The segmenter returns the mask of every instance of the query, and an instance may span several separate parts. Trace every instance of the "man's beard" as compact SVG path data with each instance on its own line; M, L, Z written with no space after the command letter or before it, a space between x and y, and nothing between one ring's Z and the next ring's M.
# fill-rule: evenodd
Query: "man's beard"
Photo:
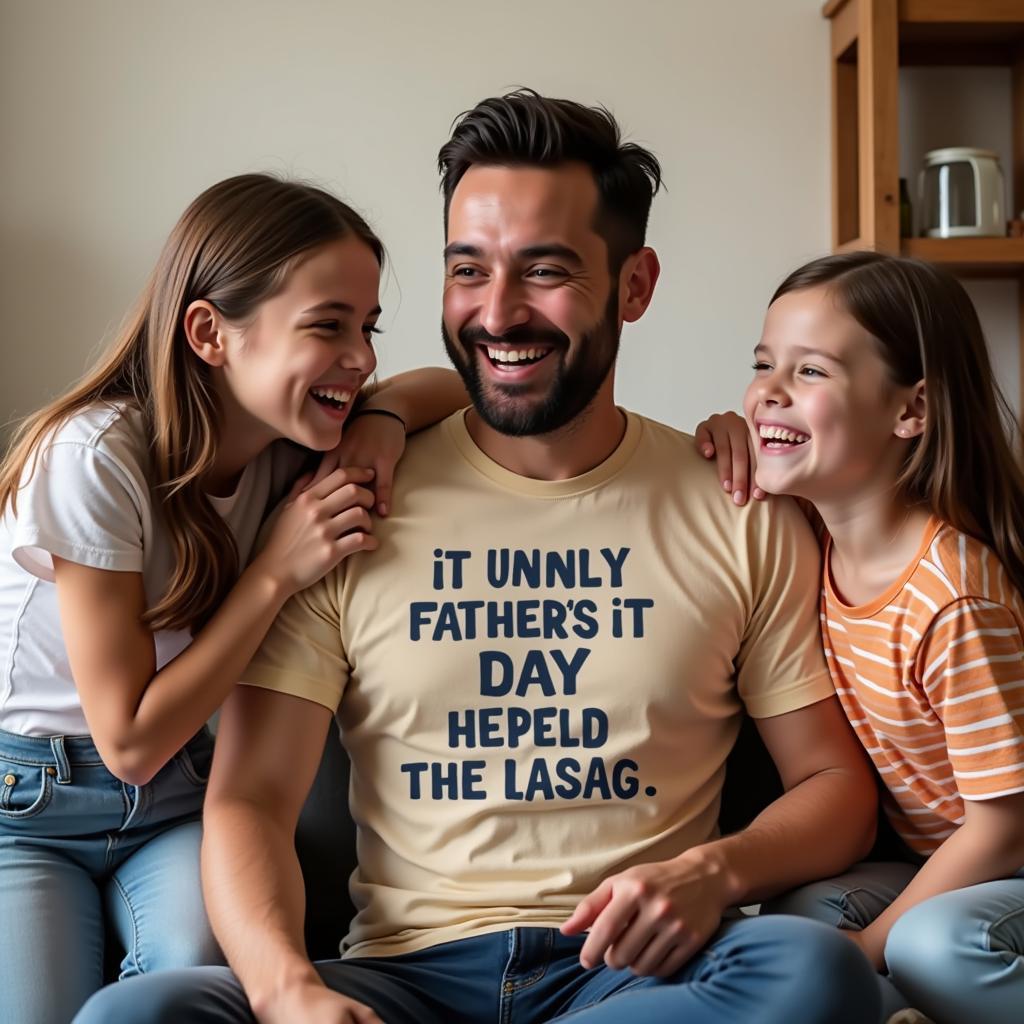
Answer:
M617 290L612 289L602 320L581 337L575 356L571 361L565 360L571 341L562 331L551 328L516 327L502 335L492 335L481 327L465 328L458 333L458 343L454 342L442 320L442 333L448 356L461 377L476 411L491 428L507 436L535 436L557 431L579 417L592 402L614 365L619 350L618 303ZM541 399L531 401L524 398L531 388L529 384L495 384L483 380L479 369L477 345L539 343L551 344L553 350L546 358L556 359L558 364L547 392Z

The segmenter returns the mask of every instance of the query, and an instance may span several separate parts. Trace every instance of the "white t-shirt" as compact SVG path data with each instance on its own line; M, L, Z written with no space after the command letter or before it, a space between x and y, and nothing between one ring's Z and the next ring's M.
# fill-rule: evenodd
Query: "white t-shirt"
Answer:
M0 522L0 730L31 736L85 735L89 732L70 669L61 631L52 556L107 570L142 573L149 608L162 598L173 569L173 554L165 526L155 508L149 480L148 445L141 414L133 405L100 403L75 415L50 438L26 468L17 497L17 516L8 508ZM302 451L287 445L272 445L244 469L233 495L210 499L234 535L241 564L245 565L268 506L285 492L289 478L301 465ZM155 632L156 667L165 665L191 643L189 630Z

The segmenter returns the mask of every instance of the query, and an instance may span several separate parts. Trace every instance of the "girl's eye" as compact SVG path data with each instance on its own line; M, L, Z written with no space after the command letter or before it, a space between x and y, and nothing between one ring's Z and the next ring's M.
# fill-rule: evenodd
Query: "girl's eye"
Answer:
M325 331L335 332L339 329L340 323L338 320L327 320L325 321L320 321L309 325L310 329Z
M771 371L771 365L763 361L759 361L752 364L752 369L757 372L767 371Z
M823 371L815 367L804 367L799 371L802 375L814 378L823 378L827 376Z
M374 325L364 325L363 332L366 338L367 342L372 342L372 335L380 335L384 333L383 329L381 329Z

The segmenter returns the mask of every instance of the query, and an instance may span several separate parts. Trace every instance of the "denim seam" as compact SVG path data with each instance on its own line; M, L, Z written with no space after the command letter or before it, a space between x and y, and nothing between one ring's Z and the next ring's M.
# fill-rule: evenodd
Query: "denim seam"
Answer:
M1012 953L1019 957L1023 956L1020 952L1012 948L1009 943L1003 944L1011 948L997 949L993 949L992 944L992 933L1006 923L1024 914L1024 907L1019 907L1008 912L993 922L989 922L985 928L985 944L987 952L1002 953Z
M545 977L550 963L551 952L553 947L553 938L550 930L546 930L544 939L545 947L542 955L545 959L543 964L535 969L533 973L519 981L513 982L515 992L523 991L535 985Z
M146 815L149 809L149 789L147 785L130 787L134 792L134 799L129 799L129 809L126 817L117 832L125 832L131 827L140 827L146 823Z
M499 985L498 1016L498 1024L509 1024L511 1017L511 1003L506 998L506 987L508 975L514 961L516 941L514 929L508 929L506 933L507 957Z
M34 803L21 810L11 810L0 807L0 818L11 820L25 820L36 816L41 813L50 805L52 798L52 781L50 776L44 773L43 778L42 788Z
M54 766L52 755L38 759L20 754L11 754L0 745L0 761L8 762L29 767L39 767ZM81 767L97 767L104 766L102 759L83 761L68 758L70 768Z
M179 769L188 781L194 785L201 787L206 785L207 780L202 777L196 770L193 762L187 748L182 748L174 759Z
M620 997L627 994L637 987L644 984L648 981L647 977L638 977L613 993L603 997L599 997L556 1018L559 1024L563 1021L568 1020L580 1014L599 1006L603 1007L616 1000Z
M146 974L145 969L141 961L139 946L137 916L126 889L115 875L112 880L117 891L121 897L128 911L132 929L130 948L126 952L126 960L129 954L131 960L139 974ZM123 965L119 977L124 977Z
M53 761L52 756L39 760L18 755L9 755L0 748L0 760L28 767L44 767L53 765Z
M850 910L850 898L856 894L867 892L869 896L874 895L862 885L847 889L843 890L837 901L840 905L842 917L837 926L840 930L857 931L861 930Z

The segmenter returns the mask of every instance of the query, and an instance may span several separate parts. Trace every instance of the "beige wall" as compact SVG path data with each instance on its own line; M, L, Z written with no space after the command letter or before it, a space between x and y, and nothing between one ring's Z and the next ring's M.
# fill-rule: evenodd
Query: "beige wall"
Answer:
M230 0L0 0L0 304L4 317L0 419L23 413L64 387L131 303L175 217L199 190L218 179L244 170L267 169L314 178L352 201L370 218L389 246L392 270L383 293L387 333L379 345L384 373L444 359L438 332L441 231L434 158L454 116L480 98L519 84L611 107L631 137L651 146L663 161L668 190L655 201L650 237L662 256L664 275L651 312L625 334L618 398L627 405L685 428L713 409L735 405L748 376L751 352L769 292L785 271L829 246L828 34L818 0L524 0L461 5L419 0L249 2Z

